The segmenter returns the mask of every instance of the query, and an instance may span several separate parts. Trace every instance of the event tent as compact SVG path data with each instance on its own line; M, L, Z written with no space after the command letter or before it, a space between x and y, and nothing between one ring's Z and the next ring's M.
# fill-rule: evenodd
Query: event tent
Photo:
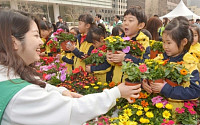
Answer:
M170 20L178 16L183 16L189 19L200 19L200 17L192 12L192 11L188 9L182 0L181 0L179 4L178 3L177 7L167 14L159 18L162 19L165 17L169 18Z

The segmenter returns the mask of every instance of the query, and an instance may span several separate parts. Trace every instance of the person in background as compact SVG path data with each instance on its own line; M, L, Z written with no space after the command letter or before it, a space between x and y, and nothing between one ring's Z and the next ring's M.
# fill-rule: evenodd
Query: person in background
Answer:
M95 19L97 26L100 22L101 23L103 24L103 20L101 18L103 17L99 14L96 14Z
M112 32L112 36L122 36L120 35L124 34L124 32L121 26L117 26L113 28Z
M194 22L195 24L194 19L189 19L189 24L194 24Z
M114 19L113 28L117 26L121 26L122 25L122 21L120 20L120 16L116 15L115 15Z
M92 27L96 27L96 25L93 21L93 17L89 14L83 14L81 15L80 15L78 19L79 21L79 26L78 26L80 34L77 36L78 41L77 39L76 47L75 44L73 44L69 46L67 46L67 49L72 52L75 56L73 61L74 67L75 68L79 68L77 67L82 66L85 71L85 65L84 61L81 60L86 56L84 55L90 55L92 50L94 49L94 47L91 42L90 39L91 41L91 36L88 36L87 33L92 29L94 28ZM67 57L62 57L65 58Z
M97 65L99 66L94 66L86 65L86 71L89 73L95 73L93 74L97 77L98 81L103 82L101 83L110 82L112 81L112 69L111 71L112 67L111 66L107 61L105 57L105 62L102 64ZM107 33L105 28L103 24L98 24L98 27L93 28L93 29L88 32L88 35L91 36L92 41L91 39L93 46L96 48L94 49L100 50L104 52L106 51L105 41L103 40L107 37Z
M159 31L159 37L162 37L162 34L166 26L170 21L166 16L165 18L164 16L163 20L162 24L163 23L162 27L160 27L158 33Z
M81 125L87 121L92 119L109 111L116 103L116 99L122 97L128 99L129 102L132 102L130 98L138 98L140 90L140 85L134 86L127 86L123 83L109 90L107 89L100 93L92 94L83 96L79 94L68 91L66 88L60 87L56 87L45 82L40 79L41 75L35 70L34 63L40 59L40 47L43 43L40 37L39 24L38 20L34 17L28 14L18 12L9 10L0 10L0 59L0 93L1 97L0 106L0 124L3 125L63 125Z
M78 27L72 27L69 32L73 34L74 34L75 37L76 35L76 38L79 33L80 35Z
M159 18L153 17L151 17L147 22L146 29L150 32L152 36L152 40L160 41L159 40L161 41L161 38L159 38L159 32L158 32L161 26L162 26L162 22Z
M196 25L199 29L200 27L200 19L196 19L196 22L193 24Z

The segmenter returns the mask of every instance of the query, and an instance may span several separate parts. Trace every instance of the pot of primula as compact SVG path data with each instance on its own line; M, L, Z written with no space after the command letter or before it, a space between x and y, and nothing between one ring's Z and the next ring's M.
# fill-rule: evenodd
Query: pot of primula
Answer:
M180 62L176 63L167 63L167 65L166 66L169 71L170 71L169 74L166 75L165 81L170 85L173 87L181 85L184 82L188 82L192 76L189 72L189 71L185 66L184 68L183 62Z
M149 70L149 72L147 76L147 78L150 84L153 83L164 83L165 76L166 77L169 73L169 69L165 68L167 67L165 66L168 60L164 60L163 62L163 60L147 59L146 58L145 63L147 66Z
M142 83L142 79L146 79L146 74L148 73L148 69L146 65L144 64L142 64L138 65L134 63L127 59L126 58L125 62L122 62L123 66L122 64L122 70L125 74L126 76L127 74L127 78L125 80L125 84L129 86L132 86L137 85Z
M149 40L151 41L149 41L150 43L151 50L150 53L150 59L154 59L157 55L164 52L163 45L162 41Z

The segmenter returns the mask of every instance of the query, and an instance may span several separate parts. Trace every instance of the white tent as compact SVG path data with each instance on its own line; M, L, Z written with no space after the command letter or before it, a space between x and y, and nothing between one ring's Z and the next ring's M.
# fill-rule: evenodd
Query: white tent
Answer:
M162 19L165 17L169 18L170 20L174 18L179 16L183 16L189 19L200 19L200 17L192 12L192 11L188 9L182 0L181 0L179 4L178 3L177 7L167 14L159 18Z

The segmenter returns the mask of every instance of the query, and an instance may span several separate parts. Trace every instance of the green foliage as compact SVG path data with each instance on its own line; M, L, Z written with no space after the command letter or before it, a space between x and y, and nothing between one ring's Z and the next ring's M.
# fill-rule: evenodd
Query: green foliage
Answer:
M159 52L164 52L163 46L163 42L161 41L150 40L150 42L149 40L150 44L151 50L156 51L157 50Z

